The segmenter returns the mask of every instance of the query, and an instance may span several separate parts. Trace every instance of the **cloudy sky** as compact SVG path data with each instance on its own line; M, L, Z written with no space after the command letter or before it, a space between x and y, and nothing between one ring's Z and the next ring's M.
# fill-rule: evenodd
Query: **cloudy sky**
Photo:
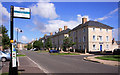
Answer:
M87 17L89 21L90 20L98 21L107 25L114 27L113 32L113 36L117 41L118 37L118 3L116 2L50 2L47 0L48 2L1 2L0 5L0 24L2 24L6 26L8 30L10 31L10 16L9 18L10 10L10 6L12 5L17 7L21 7L30 8L31 10L31 19L26 19L14 18L14 29L18 28L23 30L23 32L21 33L19 33L19 41L26 42L28 42L34 39L39 38L44 36L44 34L48 34L48 36L50 32L54 32L53 33L58 31L58 28L62 28L63 29L65 25L69 28L71 29L75 27L79 24L81 24L81 18L83 17ZM14 39L16 39L16 31L15 32L14 30L15 37L14 35ZM11 32L8 32L8 33L9 34Z

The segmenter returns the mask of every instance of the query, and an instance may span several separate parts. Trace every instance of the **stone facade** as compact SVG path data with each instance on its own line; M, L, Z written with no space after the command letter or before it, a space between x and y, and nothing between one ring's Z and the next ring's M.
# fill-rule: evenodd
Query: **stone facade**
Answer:
M54 33L56 34L51 36L53 37L50 37L52 41L52 46L55 50L56 49L62 50L63 40L65 37L69 37L69 33L67 33L71 30L68 28L66 27L68 26L64 26L64 30L61 29L63 28L59 28L59 32L58 33Z
M73 38L73 42L77 43L73 46L73 49L75 49L79 51L81 50L85 50L86 48L87 52L91 52L106 51L113 51L115 47L116 49L117 47L117 45L113 45L112 42L112 30L113 28L109 26L101 24L101 23L94 21L88 22L88 26L87 24L84 24L88 21L85 20L87 19L82 19L86 21L86 22L82 21L83 22L85 22L81 24L77 27L71 30L70 34L70 38L71 37ZM94 25L95 24L97 25Z

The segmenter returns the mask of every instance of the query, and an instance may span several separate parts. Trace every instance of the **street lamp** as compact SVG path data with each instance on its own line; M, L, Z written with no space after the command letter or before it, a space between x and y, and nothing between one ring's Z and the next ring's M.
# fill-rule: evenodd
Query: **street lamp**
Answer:
M18 47L18 41L19 43L18 38L18 32L22 32L22 30L18 28L17 29L17 49Z

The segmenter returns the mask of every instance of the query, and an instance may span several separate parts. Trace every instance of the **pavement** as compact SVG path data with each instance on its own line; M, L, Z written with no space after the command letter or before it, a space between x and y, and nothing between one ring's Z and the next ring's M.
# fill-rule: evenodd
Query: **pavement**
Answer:
M104 55L98 55L94 56L84 57L84 60L93 61L94 62L98 62L102 64L110 65L115 66L119 66L120 64L120 62L116 61L104 60L94 58L96 57L100 57Z
M37 66L39 65L37 65L26 56L24 57L19 57L19 62L18 71L20 74L21 75L47 75ZM3 62L2 65L2 70L1 68L2 72L3 73L8 73L9 71L9 62Z
M86 54L74 56L63 56L51 55L48 53L39 53L32 51L22 51L22 53L28 55L24 57L19 57L19 64L18 71L20 74L21 75L48 75L46 74L55 75L65 75L63 74L72 75L91 75L89 74L94 75L118 75L118 66L110 66L105 64L97 63L92 62L83 60L83 58L91 57L95 56L93 55ZM3 62L2 65L2 73L10 72L9 71L9 62Z
M39 53L32 51L21 51L25 54L36 63L38 64L45 73L79 73L77 74L82 73L98 73L96 74L101 73L118 73L118 67L116 66L111 66L99 63L96 63L88 61L83 60L84 57L93 56L91 55L85 55L69 56L65 56L55 55L51 55L48 53Z

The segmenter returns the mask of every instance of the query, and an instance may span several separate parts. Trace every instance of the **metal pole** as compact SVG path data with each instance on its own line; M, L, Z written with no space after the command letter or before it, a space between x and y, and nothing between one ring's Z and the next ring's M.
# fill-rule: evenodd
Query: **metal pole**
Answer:
M12 48L13 50L12 46L13 48L12 43L10 43L11 56L11 59L9 65L9 75L18 75L18 71L16 70L18 70L18 66L16 67L12 67ZM13 29L14 29L13 20L13 16L14 12L13 14L14 8L14 6L11 6L11 10L10 8L11 12L10 17L10 25L11 23L10 30L11 30L10 33L10 40L13 40L14 39L13 32L14 34ZM16 63L17 65L17 62Z
M18 47L18 27L17 29L17 49Z

